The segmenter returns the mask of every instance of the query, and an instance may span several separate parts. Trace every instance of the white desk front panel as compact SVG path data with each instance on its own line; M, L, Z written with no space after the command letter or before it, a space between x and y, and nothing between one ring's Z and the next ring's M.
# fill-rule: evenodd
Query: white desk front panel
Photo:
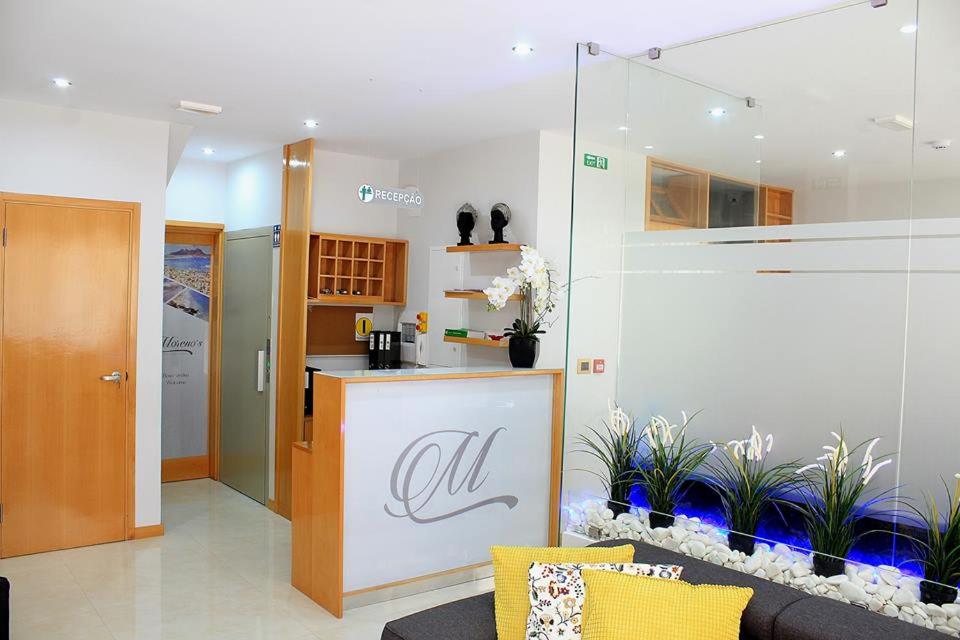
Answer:
M543 546L548 540L553 388L554 375L347 384L346 390L344 474L345 507L344 524L344 592L348 592L489 561L489 547L493 544Z

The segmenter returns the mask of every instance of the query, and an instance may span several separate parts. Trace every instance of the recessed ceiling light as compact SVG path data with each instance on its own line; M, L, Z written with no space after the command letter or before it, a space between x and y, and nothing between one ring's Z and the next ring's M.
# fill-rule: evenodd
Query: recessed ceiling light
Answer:
M65 78L55 78L51 80L53 85L59 88L66 88L72 86L72 82Z
M764 134L757 134L752 137L757 140L761 140L765 139L765 138Z
M647 150L651 150L655 148L654 147L653 145L645 145L643 148Z
M512 47L512 51L518 55L525 55L529 54L533 52L533 48L529 45L524 43L518 43Z
M630 129L629 127L624 125L624 126L617 127L619 131L626 132L630 131Z
M841 149L832 152L832 156L835 158L840 159L845 157L846 155L846 151Z
M723 117L726 113L726 109L719 107L714 107L708 111L708 114L713 117Z
M201 152L205 155L213 155L215 152L214 148L208 147L203 147Z
M910 23L902 26L899 30L902 33L906 34L910 34L915 33L918 29L918 25L914 23Z
M317 120L307 119L309 120L305 120L303 124L308 128L316 128L319 126L319 122Z
M761 164L762 162L762 160L760 159L758 159L756 160L755 161L756 164Z

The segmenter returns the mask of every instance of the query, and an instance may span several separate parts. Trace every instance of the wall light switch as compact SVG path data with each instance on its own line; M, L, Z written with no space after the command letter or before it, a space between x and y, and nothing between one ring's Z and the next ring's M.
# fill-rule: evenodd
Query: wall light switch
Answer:
M577 364L576 372L578 375L583 374L591 374L591 365L589 359L578 359Z
M605 359L593 359L593 374L603 374L605 371Z

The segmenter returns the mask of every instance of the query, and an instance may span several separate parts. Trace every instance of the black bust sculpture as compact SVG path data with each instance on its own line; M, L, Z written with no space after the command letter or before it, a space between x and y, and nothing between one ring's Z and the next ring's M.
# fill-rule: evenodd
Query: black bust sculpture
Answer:
M469 203L465 203L458 211L456 217L457 226L460 236L460 240L457 246L467 246L472 245L470 238L478 216L476 209Z
M505 244L503 233L504 229L509 223L512 215L509 207L503 203L496 203L491 210L491 226L494 236L489 244Z

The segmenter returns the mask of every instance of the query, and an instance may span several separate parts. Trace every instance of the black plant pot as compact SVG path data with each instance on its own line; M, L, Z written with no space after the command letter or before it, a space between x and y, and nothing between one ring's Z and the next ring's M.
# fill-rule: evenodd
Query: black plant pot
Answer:
M920 581L920 601L926 604L935 604L939 606L957 601L958 592L958 588L924 580Z
M607 502L607 506L613 513L615 518L621 514L628 513L630 509L630 505L626 504L616 501L611 500Z
M738 532L730 531L728 534L728 545L731 550L744 553L749 556L753 554L755 549L756 541L754 537Z
M845 559L813 553L813 562L814 572L818 575L824 577L829 577L844 574L845 568Z
M672 526L675 521L675 516L671 514L667 514L656 512L650 512L649 517L651 528L664 528Z
M539 351L539 340L534 337L524 337L512 336L509 340L509 356L511 364L515 368L533 368L538 357Z

